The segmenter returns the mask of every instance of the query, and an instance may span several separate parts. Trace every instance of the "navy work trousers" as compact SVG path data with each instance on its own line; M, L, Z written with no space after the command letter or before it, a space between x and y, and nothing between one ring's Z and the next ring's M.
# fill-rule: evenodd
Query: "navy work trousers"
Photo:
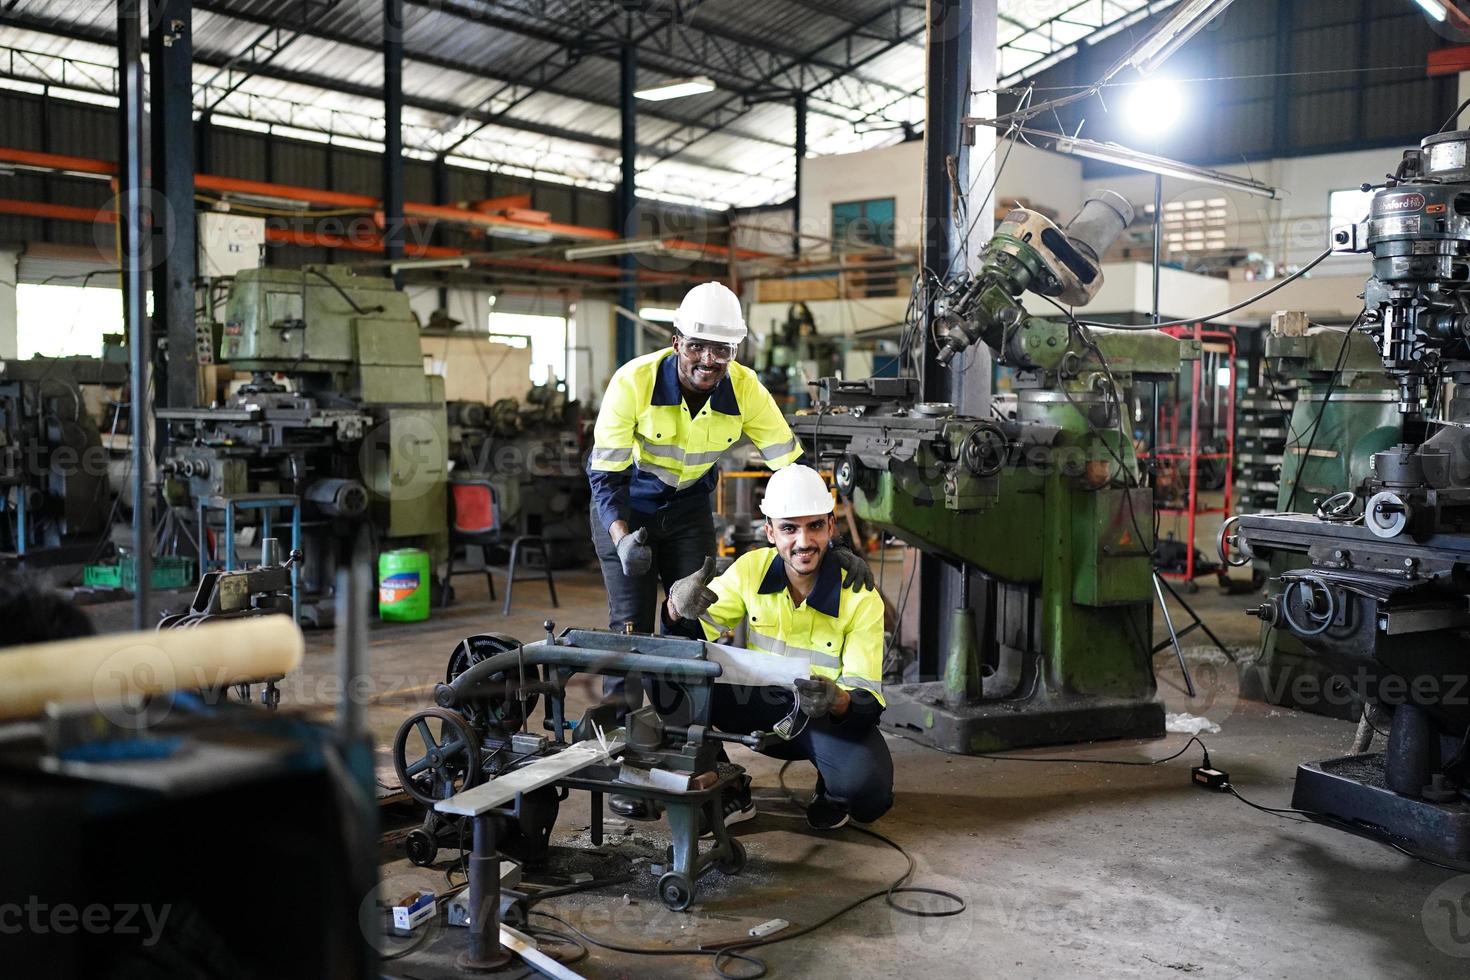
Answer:
M886 743L876 726L850 729L827 718L808 718L798 715L797 726L803 728L791 741L779 743L762 753L774 758L790 760L811 760L818 771L825 797L846 808L853 819L865 823L875 821L890 809L893 803L893 761ZM717 730L738 734L773 730L777 722L789 714L795 701L791 692L775 687L750 687L716 684L711 699L711 722Z

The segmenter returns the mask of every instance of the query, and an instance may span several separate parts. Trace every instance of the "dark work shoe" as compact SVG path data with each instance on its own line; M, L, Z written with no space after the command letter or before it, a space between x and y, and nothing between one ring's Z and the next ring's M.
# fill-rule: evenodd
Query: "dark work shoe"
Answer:
M619 795L610 795L608 802L609 809L616 815L625 819L640 821L653 821L658 819L658 812L651 802L645 799Z
M724 823L727 829L734 825L754 818L758 814L751 795L752 778L746 774L724 791L722 802L722 812ZM701 837L712 837L712 832L706 828Z
M813 829L823 831L834 830L846 825L850 819L847 809L824 796L819 794L807 805L806 814L808 825Z

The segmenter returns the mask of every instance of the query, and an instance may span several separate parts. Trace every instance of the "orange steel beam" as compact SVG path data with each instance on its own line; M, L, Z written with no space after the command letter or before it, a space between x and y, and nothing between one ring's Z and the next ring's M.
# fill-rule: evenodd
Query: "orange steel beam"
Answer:
M484 200L465 207L407 202L405 216L463 224L488 230L498 227L512 227L519 230L543 232L562 237L613 241L621 238L614 230L546 221L526 220L517 216L487 213L480 207L504 203L513 209L522 202L529 204L529 194ZM196 189L218 193L250 194L335 208L360 208L367 212L377 212L382 205L379 199L368 196L208 174L196 174ZM56 171L114 176L118 169L110 161L4 147L0 147L0 163ZM664 243L667 247L685 249L726 259L731 252L728 247L671 238ZM770 258L770 253L741 248L734 250L737 258ZM567 271L600 268L594 275L603 275L602 267L569 266Z
M1430 51L1428 57L1428 73L1430 77L1456 74L1470 70L1470 45L1457 45Z
M473 210L484 211L528 210L532 208L531 194L527 193L506 195L469 202L468 206Z
M29 217L91 223L99 220L116 221L116 212L84 207L53 204L5 198L0 198L0 213Z

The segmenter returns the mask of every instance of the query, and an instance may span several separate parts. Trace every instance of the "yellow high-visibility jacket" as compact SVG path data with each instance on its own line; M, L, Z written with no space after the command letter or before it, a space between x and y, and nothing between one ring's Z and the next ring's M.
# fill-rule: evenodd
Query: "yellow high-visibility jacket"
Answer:
M774 547L746 552L709 585L719 600L709 607L700 624L708 641L747 620L747 647L779 656L802 656L810 658L812 675L829 677L860 700L856 692L868 692L880 707L886 704L882 691L884 632L884 605L876 589L857 593L842 587L841 565L828 555L821 564L815 586L799 606L792 601L783 560Z
M596 509L603 526L675 505L708 506L708 494L715 488L717 461L742 435L748 436L772 471L785 466L803 456L803 449L771 396L752 369L731 361L727 375L697 414L691 415L677 378L677 357L671 347L628 361L615 373L604 396L595 427L595 443L587 465Z

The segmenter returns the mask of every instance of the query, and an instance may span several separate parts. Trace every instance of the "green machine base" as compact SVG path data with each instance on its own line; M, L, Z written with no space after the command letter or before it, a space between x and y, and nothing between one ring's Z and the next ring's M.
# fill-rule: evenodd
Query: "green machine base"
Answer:
M1163 705L1155 698L1124 698L1052 693L1043 687L1032 698L987 702L971 705L951 705L944 702L945 685L940 682L884 688L888 703L882 718L883 729L952 754L974 754L1105 739L1141 739L1161 737L1166 729Z

